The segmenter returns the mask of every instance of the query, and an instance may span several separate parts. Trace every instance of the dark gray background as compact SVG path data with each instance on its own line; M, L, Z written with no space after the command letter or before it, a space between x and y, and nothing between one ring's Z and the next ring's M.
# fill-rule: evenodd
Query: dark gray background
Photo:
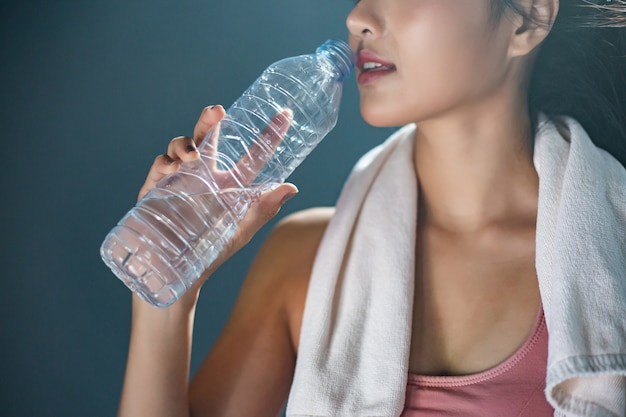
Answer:
M114 416L125 366L130 320L130 293L99 260L98 248L106 233L134 203L136 194L155 155L162 153L171 137L190 133L203 106L220 102L228 107L267 65L283 57L308 53L329 37L346 38L344 20L352 5L352 0L226 0L157 0L27 1L5 0L0 7L1 79L0 85L2 148L2 249L1 310L2 330L0 416ZM368 127L359 116L357 91L353 77L347 81L340 120L336 128L291 178L302 193L286 205L279 217L306 207L333 204L352 165L362 153L382 140L390 131ZM197 315L192 367L194 371L222 328L250 262L270 228L266 227L250 244L216 273L204 287Z

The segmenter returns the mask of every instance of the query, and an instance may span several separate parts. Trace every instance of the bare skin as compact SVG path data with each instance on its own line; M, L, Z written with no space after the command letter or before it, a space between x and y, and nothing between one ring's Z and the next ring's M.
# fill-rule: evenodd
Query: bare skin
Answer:
M118 412L119 416L189 416L194 404L189 401L194 398L189 393L189 366L195 308L201 286L208 277L221 263L249 241L256 231L277 213L284 201L297 193L297 188L290 184L285 184L263 195L250 209L224 253L211 269L205 272L202 278L178 301L168 308L156 309L133 295L131 336L126 374ZM181 163L197 159L199 155L195 146L205 135L226 113L221 106L204 109L194 130L194 137L179 137L171 140L166 155L157 156L139 193L139 199L165 175L178 171ZM261 320L258 327L262 333L272 326L281 327L272 313L278 311L258 303L252 305L256 306L254 318ZM260 289L254 285L260 281L251 277L245 287L253 287L253 293ZM212 412L209 408L193 415L205 415ZM223 409L218 403L212 409ZM219 415L228 415L227 410ZM222 397L220 401L228 400Z
M419 183L417 266L412 339L409 372L421 374L451 375L474 373L493 367L512 354L527 337L540 306L538 285L534 265L538 179L532 163L527 110L524 105L524 82L533 51L548 31L516 18L497 26L493 44L487 44L486 13L477 6L485 6L488 0L361 0L347 19L353 49L367 48L393 61L397 69L377 84L360 85L362 114L368 122L379 126L416 122L415 151L416 173ZM315 253L334 209L319 207L289 216L276 227L254 261L226 328L189 385L189 362L195 306L202 282L213 272L208 270L195 288L167 309L155 309L133 296L133 322L127 369L119 412L119 416L276 416L281 410L291 385L307 288ZM165 175L178 169L180 163L199 157L190 146L224 115L222 107L205 108L194 131L194 138L178 137L171 142L167 154L156 159L140 196ZM252 208L222 260L244 245L297 189L287 183L262 197ZM551 23L558 9L557 0L523 0L524 5ZM456 52L466 58L464 72L439 74ZM458 28L439 39L441 46L418 42L437 27ZM420 67L424 55L434 57L431 69ZM440 52L458 45L459 51ZM464 53L469 49L482 56ZM426 71L421 78L414 71ZM425 93L415 98L414 91Z
M558 1L520 1L527 12L546 25L538 25L515 15L491 27L489 2L444 0L400 1L361 0L348 17L351 45L368 59L381 59L390 70L373 82L360 82L361 113L372 125L416 124L414 159L419 186L418 238L412 342L409 371L419 374L444 375L470 374L490 368L510 356L526 339L541 304L534 265L535 229L538 196L538 177L533 164L530 125L524 92L535 48L547 35L558 10Z

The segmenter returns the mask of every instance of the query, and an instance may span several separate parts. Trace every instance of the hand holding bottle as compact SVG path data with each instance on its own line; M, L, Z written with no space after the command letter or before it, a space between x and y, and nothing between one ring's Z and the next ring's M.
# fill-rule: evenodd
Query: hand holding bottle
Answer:
M237 231L247 212L260 195L282 183L336 124L343 79L354 69L355 55L346 42L330 40L319 47L315 53L285 59L269 66L261 75L223 115L223 108L218 123L196 131L197 152L193 151L191 142L181 139L173 142L171 160L163 158L148 178L155 179L161 162L177 165L175 157L188 161L183 166L160 167L162 173L179 168L175 173L148 184L153 186L106 237L101 249L102 259L128 287L155 306L164 307L174 302L184 294L207 269L213 270L218 259ZM179 155L176 146L183 144L184 153ZM193 158L188 150L198 154Z
M219 125L225 114L223 107L218 105L204 108L194 129L193 137L181 136L172 139L168 145L166 153L156 157L139 192L138 199L139 201L164 178L179 171L181 166L200 159L198 147L209 131ZM276 215L284 203L297 194L298 190L292 183L277 184L275 188L261 194L248 210L233 237L216 260L202 275L192 288L196 290L191 292L196 293L209 276L224 262L251 240L259 229ZM290 112L276 114L271 124L261 135L264 141L270 141L275 147L279 144L288 128L290 121ZM222 182L224 187L228 186L227 182L233 177L226 172L214 167L213 174L217 181ZM250 156L245 156L237 163L239 167L255 165L258 170L267 161L257 158L252 162L245 160Z

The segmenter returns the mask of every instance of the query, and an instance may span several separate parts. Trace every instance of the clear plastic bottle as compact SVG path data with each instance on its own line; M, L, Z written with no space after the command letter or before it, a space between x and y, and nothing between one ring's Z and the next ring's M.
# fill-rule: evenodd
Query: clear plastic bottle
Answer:
M344 41L330 40L320 46L314 54L287 58L271 65L262 74L228 110L220 124L209 132L199 146L200 158L193 162L183 164L178 172L164 178L137 203L108 234L101 247L101 255L104 261L128 287L154 306L164 307L176 301L215 260L233 235L251 203L266 189L283 182L336 124L343 80L355 67L355 54Z

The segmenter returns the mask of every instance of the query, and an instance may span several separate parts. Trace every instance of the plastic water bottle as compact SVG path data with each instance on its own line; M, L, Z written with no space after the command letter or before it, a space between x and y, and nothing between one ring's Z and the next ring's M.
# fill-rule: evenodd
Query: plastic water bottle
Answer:
M163 307L175 302L215 260L232 237L251 203L264 191L282 183L336 124L343 80L355 67L355 54L344 41L330 40L320 46L314 54L287 58L271 65L261 75L227 111L224 119L209 132L198 147L200 158L193 162L183 164L178 172L164 178L137 203L108 234L101 247L101 257L124 284L154 306Z

